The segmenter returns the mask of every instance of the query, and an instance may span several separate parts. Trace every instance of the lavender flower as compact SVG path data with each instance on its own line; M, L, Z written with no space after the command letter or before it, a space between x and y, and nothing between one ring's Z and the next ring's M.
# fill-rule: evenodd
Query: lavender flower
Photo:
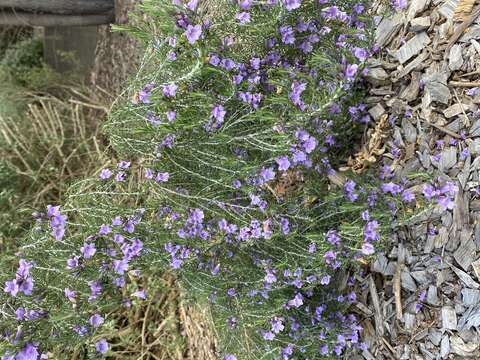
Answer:
M170 176L168 172L158 172L156 176L155 181L159 183L168 182Z
M278 170L283 171L284 171L288 170L291 164L290 163L288 156L280 156L282 157L278 157L275 161L277 162L278 166Z
M164 96L169 97L175 97L178 87L176 84L172 83L173 84L163 85L163 92Z
M400 10L403 10L407 5L407 0L393 0L393 5L396 9Z
M238 22L242 25L244 25L249 22L250 22L251 18L250 17L250 13L248 12L239 12L235 17Z
M95 344L96 351L102 354L104 354L108 351L109 347L109 346L108 342L104 339L98 340Z
M104 319L101 315L97 314L95 314L91 316L89 320L89 324L94 328L98 328L99 327L104 323Z
M95 252L96 254L96 249L94 244L92 243L85 243L80 249L80 250L82 254L85 259L89 259L94 256Z
M294 10L300 7L301 5L301 0L282 0L287 10L290 11Z
M292 27L290 26L281 26L279 30L281 37L282 42L285 44L294 44L295 40L294 31Z
M194 44L200 37L202 34L202 29L201 25L188 25L186 30L184 34L186 36L187 40L190 44Z
M106 180L112 177L113 173L111 170L107 169L102 169L99 176L101 180Z

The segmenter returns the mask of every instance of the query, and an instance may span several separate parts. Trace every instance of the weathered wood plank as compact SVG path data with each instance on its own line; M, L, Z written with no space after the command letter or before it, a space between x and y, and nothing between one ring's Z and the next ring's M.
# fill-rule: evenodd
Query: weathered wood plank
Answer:
M75 14L79 15L84 14L100 14L112 10L114 7L114 0L34 0L0 0L0 8L10 8L18 11L33 12L42 12L54 14Z
M37 14L18 12L13 13L11 12L0 12L0 25L21 26L44 26L48 27L53 26L85 26L106 24L113 23L115 20L114 10L104 14L92 15L71 15Z

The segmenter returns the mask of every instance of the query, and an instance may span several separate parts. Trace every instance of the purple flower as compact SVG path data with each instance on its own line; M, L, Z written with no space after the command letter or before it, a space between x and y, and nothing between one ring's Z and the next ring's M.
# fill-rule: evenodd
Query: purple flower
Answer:
M267 270L267 273L264 278L265 283L270 284L274 283L278 280L277 279L273 272L269 270Z
M156 176L155 181L159 183L166 182L169 180L169 176L170 176L168 172L158 172Z
M114 272L120 275L123 275L128 269L129 264L128 263L128 259L125 259L125 258L121 260L113 260L112 263Z
M76 292L68 288L65 288L64 291L64 295L70 300L68 301L74 302L76 297Z
M354 56L362 62L364 62L368 57L368 52L366 49L362 48L360 48L356 47L353 52Z
M251 19L250 14L249 12L239 12L235 17L236 20L240 22L241 25L245 25L246 23L250 22Z
M203 222L204 216L204 212L200 209L193 209L190 213L190 214L188 218L188 222L192 224L200 224Z
M306 153L309 154L315 149L317 145L317 141L313 136L309 136L306 140L302 142L302 146Z
M271 321L272 328L272 332L276 334L277 334L283 331L284 329L284 327L283 322L281 318L275 318L275 319Z
M188 25L186 30L184 34L190 44L194 44L200 37L202 33L202 30L201 25Z
M121 171L120 171L116 174L115 179L115 181L119 182L123 182L125 180L126 174L125 172Z
M109 346L108 342L104 339L98 340L95 344L96 351L102 354L104 354L108 351L109 347Z
M423 192L424 197L428 200L432 198L437 195L437 192L433 186L429 184L425 184L423 187L422 194Z
M300 108L304 107L304 104L300 97L302 93L306 90L306 83L301 83L296 81L292 83L291 87L291 91L289 94L289 98L292 102L295 105L300 107Z
M32 343L27 343L22 349L15 357L15 360L37 360L39 357L37 346Z
M154 83L148 83L139 91L138 96L138 100L144 104L149 104L150 102L150 98L151 92L153 89L155 85Z
M405 8L406 8L407 4L407 0L393 0L393 4L396 9L401 10Z
M339 246L341 241L340 237L337 232L338 231L333 230L329 230L326 235L326 238L329 243L335 246Z
M298 293L297 293L293 299L288 301L288 305L297 308L301 307L303 304L303 298L302 294Z
M93 257L96 252L96 249L94 244L92 243L85 243L84 246L81 247L80 250L82 254L85 259L89 259L89 258Z
M75 268L78 267L79 263L79 256L75 256L73 257L68 259L67 262L67 269L71 269L70 270Z
M370 255L374 253L375 251L374 247L371 243L365 242L362 246L362 253L365 255Z
M370 215L368 210L366 210L361 213L362 220L367 221L371 220L370 219Z
M16 281L14 280L10 280L12 281L6 281L5 283L4 292L8 293L12 296L15 297L17 294L19 290L19 287Z
M294 44L295 42L294 29L290 26L281 26L279 30L283 44Z
M301 5L301 0L283 0L283 2L285 6L288 11L291 11L300 7Z
M263 333L263 338L268 341L272 341L275 337L275 336L272 331L268 331Z
M59 211L58 212L59 206L57 206L54 214L51 215L50 222L50 226L52 230L52 234L55 238L57 240L61 240L63 237L65 233L65 228L66 224L67 216L63 215L61 215Z
M198 5L199 0L191 0L184 6L188 9L192 11L195 11Z
M260 170L260 175L266 183L267 182L273 180L275 177L275 173L273 169L274 168L262 168L261 172Z
M237 360L237 357L234 355L232 354L228 354L224 356L223 360Z
M358 65L356 64L348 64L346 67L345 72L345 76L348 80L352 80L355 76L358 70Z
M282 157L278 157L275 161L277 162L278 166L278 170L283 171L284 171L288 170L291 164L290 163L288 156L280 156Z
M101 315L97 314L93 314L89 319L89 323L93 328L97 328L103 324L104 323L104 319Z
M167 59L171 61L175 61L177 59L177 55L175 51L172 50L167 53Z
M130 161L122 161L118 163L117 168L120 169L126 170L127 169L130 167L131 163Z
M175 135L173 134L167 134L163 139L159 146L159 148L166 148L164 147L171 149L173 148L175 139Z
M248 10L251 6L251 0L238 0L238 4L242 10Z
M212 110L211 114L215 119L221 123L223 123L226 112L224 109L225 108L221 105L215 105Z
M233 288L229 288L227 291L227 295L231 297L237 296L235 295L237 294L235 289Z
M107 168L103 169L102 169L100 173L99 178L103 180L106 180L112 177L113 173L112 171Z
M147 296L146 291L144 290L139 290L135 292L130 296L134 297L138 297L137 298L145 300Z
M475 96L479 93L479 89L478 87L475 87L468 89L466 92L467 95L471 96Z
M355 191L356 183L352 180L347 180L344 185L344 189L345 193L346 194L348 199L353 202L354 201L358 199L358 195Z
M439 190L440 193L445 194L454 195L458 192L458 188L454 183L450 182L446 182Z
M328 285L330 283L331 277L331 276L327 274L327 275L322 276L320 279L320 284L324 285Z
M166 113L167 119L169 122L173 122L176 118L177 114L176 115L176 111L172 110Z
M289 226L289 220L286 218L281 218L280 221L282 229L282 232L284 235L288 235L290 231Z
M164 96L169 97L175 97L178 86L174 83L166 85L164 85L162 86Z
M403 191L403 187L399 185L392 182L388 182L390 183L385 183L381 185L381 188L384 193L390 193L393 195L395 195L400 193Z
M101 294L102 290L102 287L99 281L95 280L97 281L91 281L88 283L89 287L90 285L91 295L94 296Z
M105 224L102 224L99 231L98 230L98 235L106 235L110 233L112 231L109 225Z
M407 202L411 202L415 200L415 195L411 190L407 189L408 190L404 190L401 196L402 201Z
M448 196L439 196L437 200L438 203L442 208L452 210L455 206L455 202Z
M334 251L330 250L326 252L325 252L324 256L323 256L327 264L331 264L334 259L335 261L336 257L336 253Z
M378 221L374 220L368 222L365 226L364 233L364 240L367 241L376 241L378 240L380 236L376 230L379 226L379 225Z
M146 168L144 171L144 175L146 179L152 179L153 177L153 170L150 168Z

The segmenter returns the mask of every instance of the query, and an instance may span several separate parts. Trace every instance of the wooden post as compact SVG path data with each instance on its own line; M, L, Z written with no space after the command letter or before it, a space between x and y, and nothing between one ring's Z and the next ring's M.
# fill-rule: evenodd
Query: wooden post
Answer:
M74 26L53 26L44 28L44 58L46 63L60 73L69 73L73 72L77 74L86 74L91 68L94 62L95 50L97 42L97 26L84 26L80 27Z
M74 72L80 74L88 72L93 64L97 39L97 25L109 24L115 22L115 0L0 0L0 25L35 26L44 27L44 56L46 63L58 71L65 73Z
M0 0L0 25L37 26L86 26L113 23L115 20L115 0Z
M0 12L0 25L19 26L42 26L46 27L55 26L84 26L108 24L114 22L115 18L115 15L113 11L103 14L81 15L42 14L37 14L22 12L2 11L4 12Z

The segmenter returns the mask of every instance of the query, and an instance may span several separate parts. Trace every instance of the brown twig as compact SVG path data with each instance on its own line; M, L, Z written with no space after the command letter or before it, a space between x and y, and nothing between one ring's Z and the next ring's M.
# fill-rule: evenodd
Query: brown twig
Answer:
M449 84L450 86L459 87L480 87L480 82L470 82L454 81L450 81Z
M398 256L395 275L393 281L394 282L393 287L394 294L395 300L396 314L396 318L400 321L403 317L403 312L401 296L401 274L404 264L404 259L405 255L403 251L403 247L400 242L398 250Z
M397 320L401 320L403 318L403 314L401 296L401 275L402 265L398 262L397 262L395 275L393 279L393 287L395 300L396 316Z
M458 134L446 128L424 120L423 121L424 123L451 136L457 139L462 139L462 137Z

